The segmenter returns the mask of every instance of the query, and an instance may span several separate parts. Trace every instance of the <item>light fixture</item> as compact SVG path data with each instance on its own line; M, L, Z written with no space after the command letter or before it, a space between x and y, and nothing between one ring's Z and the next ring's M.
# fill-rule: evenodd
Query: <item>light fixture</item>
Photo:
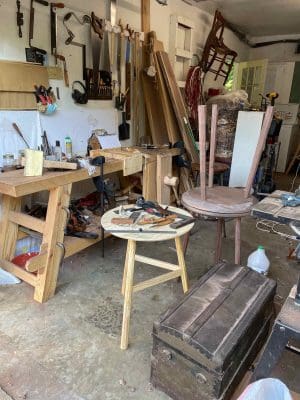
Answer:
M169 0L155 0L161 5L165 6L169 3L166 2Z

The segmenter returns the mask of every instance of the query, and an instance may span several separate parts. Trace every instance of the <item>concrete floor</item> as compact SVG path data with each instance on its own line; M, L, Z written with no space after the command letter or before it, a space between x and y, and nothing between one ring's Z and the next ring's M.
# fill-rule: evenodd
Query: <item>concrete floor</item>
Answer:
M120 291L126 242L111 237L105 241L106 256L103 260L100 255L100 246L96 245L66 260L60 272L57 294L45 304L34 303L32 288L25 283L0 288L0 386L12 399L51 400L117 400L121 399L154 400L168 400L167 396L149 386L150 362L152 344L151 333L153 321L175 301L183 295L180 283L175 280L134 294L129 350L121 352L119 345L123 301ZM277 301L282 303L296 281L299 268L296 264L287 261L288 243L277 236L256 231L254 219L248 217L242 221L242 259L245 264L248 255L258 244L263 244L271 261L270 276L278 280ZM215 222L199 221L190 242L186 257L188 273L192 284L213 264L215 232ZM169 247L175 247L171 241L157 244L138 244L138 253L157 257L170 262L176 262L176 253ZM297 371L300 367L299 357L288 357L281 364L286 383L295 391L300 392ZM223 258L233 260L233 225L230 221L227 225L227 237L224 241ZM135 276L136 281L154 277L158 268L138 264ZM275 373L280 377L280 370Z

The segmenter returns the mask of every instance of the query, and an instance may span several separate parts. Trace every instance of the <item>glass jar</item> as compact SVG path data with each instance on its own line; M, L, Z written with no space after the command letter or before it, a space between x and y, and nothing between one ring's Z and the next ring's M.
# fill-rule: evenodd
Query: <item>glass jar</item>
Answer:
M14 159L14 155L10 153L7 153L3 155L3 171L6 171L14 169L15 160Z

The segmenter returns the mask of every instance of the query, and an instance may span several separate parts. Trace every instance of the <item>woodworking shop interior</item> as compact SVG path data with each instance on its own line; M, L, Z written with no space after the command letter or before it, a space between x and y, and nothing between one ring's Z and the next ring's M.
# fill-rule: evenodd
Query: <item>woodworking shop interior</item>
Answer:
M300 0L64 0L56 3L45 0L0 0L0 400L300 400Z

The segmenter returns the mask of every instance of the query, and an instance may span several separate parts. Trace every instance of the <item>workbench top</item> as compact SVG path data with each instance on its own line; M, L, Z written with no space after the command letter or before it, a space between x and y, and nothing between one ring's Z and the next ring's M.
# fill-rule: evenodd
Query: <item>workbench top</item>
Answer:
M24 176L24 169L10 171L0 174L0 193L14 197L18 197L38 192L44 190L49 190L57 187L84 180L100 175L100 168L96 166L96 172L90 176L86 169L71 170L65 171L45 171L42 176L28 177ZM104 165L104 174L107 174L123 170L123 161L115 159L107 159Z
M277 190L253 206L251 213L252 216L262 219L272 220L276 222L287 224L293 221L300 221L300 206L294 207L287 206L283 207L280 197L283 194L294 194L294 193L278 190Z

